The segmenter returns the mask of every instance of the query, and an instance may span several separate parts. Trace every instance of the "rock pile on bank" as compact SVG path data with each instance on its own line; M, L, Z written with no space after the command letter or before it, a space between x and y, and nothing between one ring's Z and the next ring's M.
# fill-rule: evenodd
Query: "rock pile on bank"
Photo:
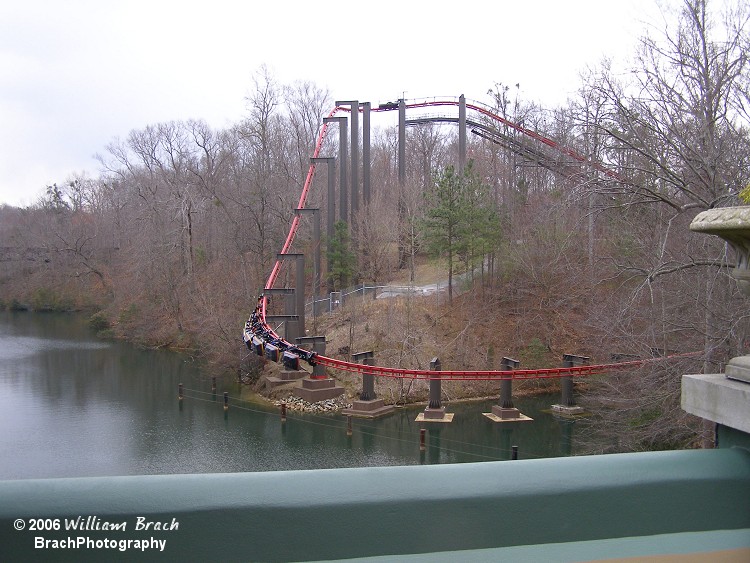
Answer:
M280 406L282 403L286 403L288 410L300 412L321 414L326 413L335 413L352 406L350 401L343 395L338 397L313 403L308 402L296 396L292 396L272 401L276 406Z

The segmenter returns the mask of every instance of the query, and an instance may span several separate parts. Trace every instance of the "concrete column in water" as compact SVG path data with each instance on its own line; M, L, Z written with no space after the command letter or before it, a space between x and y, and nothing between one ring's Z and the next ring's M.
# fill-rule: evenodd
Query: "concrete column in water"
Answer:
M523 414L514 406L512 398L512 378L508 377L501 380L501 385L500 396L498 404L492 406L491 413L482 413L488 418L495 422L505 423L506 422L523 422L534 420ZM520 365L519 361L507 357L503 357L501 363L501 371L512 371L517 369Z
M552 406L553 411L561 414L570 415L583 413L583 409L575 404L573 393L573 376L565 376L560 378L561 392L561 403ZM589 357L570 354L563 354L563 367L569 368L584 365L589 359Z
M436 378L430 379L429 386L429 399L428 408L434 409L438 409L442 408L441 397L441 384L442 380L438 377ZM441 361L436 357L430 361L430 370L438 372L441 371Z
M364 370L362 374L363 382L362 391L359 398L364 401L370 401L377 398L375 393L374 384L374 375L370 372ZM374 353L370 351L352 354L352 358L355 363L360 363L366 365L374 365Z
M416 421L423 422L452 422L454 413L446 413L441 401L441 395L442 391L441 384L442 380L438 377L434 377L429 380L429 402L427 407L424 412L419 414ZM430 361L430 371L441 372L441 361L436 357Z
M512 397L512 378L509 378L501 380L500 407L508 409L514 408ZM516 360L507 357L503 357L501 361L501 371L509 371L518 369L520 362Z
M316 402L334 398L344 394L346 390L341 386L336 384L334 379L326 376L325 366L315 362L312 376L301 381L301 385L295 388L296 393L304 400L310 402ZM313 336L311 337L302 337L297 339L298 346L304 347L312 345L312 350L318 354L325 355L326 340L324 336Z
M384 399L378 399L375 393L374 383L375 381L375 375L370 371L363 369L362 372L363 382L362 391L358 400L353 401L351 407L342 411L342 415L373 419L381 417L391 413L395 410L393 405L385 405ZM370 351L352 354L353 362L369 366L374 366L374 353Z

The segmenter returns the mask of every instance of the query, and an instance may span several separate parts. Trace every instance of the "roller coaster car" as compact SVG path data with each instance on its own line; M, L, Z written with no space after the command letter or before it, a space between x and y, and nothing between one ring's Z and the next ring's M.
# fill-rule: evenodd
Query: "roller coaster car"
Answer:
M278 346L272 343L267 343L265 346L265 357L269 360L276 362L278 362L280 358L280 350Z
M243 340L247 347L247 348L252 350L251 343L252 340L254 336L254 334L251 329L246 326L246 327L243 331Z
M391 110L398 109L399 105L398 102L385 102L387 103L382 103L378 105L379 109L386 110Z
M253 336L250 342L249 346L251 350L260 356L264 356L264 351L263 340L256 336Z
M282 365L289 370L299 370L300 365L299 362L299 356L295 353L288 351L284 351L282 355Z

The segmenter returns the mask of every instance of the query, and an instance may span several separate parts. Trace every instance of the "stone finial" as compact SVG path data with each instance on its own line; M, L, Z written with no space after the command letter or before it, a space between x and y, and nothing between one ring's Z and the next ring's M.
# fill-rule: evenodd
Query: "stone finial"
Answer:
M719 208L705 211L697 215L690 225L691 231L716 235L730 244L735 250L737 257L736 266L732 272L732 276L737 280L740 291L746 296L750 296L750 206L741 206L737 207ZM750 383L750 356L740 356L731 359L727 364L725 374L729 378Z
M732 276L737 280L740 291L746 296L750 296L750 206L733 207L712 209L702 212L695 217L690 226L690 230L718 236L730 244L735 251L737 256L736 266L732 272Z

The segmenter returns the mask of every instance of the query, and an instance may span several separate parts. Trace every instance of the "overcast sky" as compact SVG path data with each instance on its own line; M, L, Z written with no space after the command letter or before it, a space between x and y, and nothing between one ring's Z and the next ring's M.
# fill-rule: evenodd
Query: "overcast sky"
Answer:
M84 171L94 177L100 172L94 154L103 153L108 142L147 125L172 120L203 119L216 129L228 126L246 115L245 98L251 91L253 73L265 63L279 82L310 81L329 90L333 99L379 102L405 98L466 95L468 99L487 101L486 92L497 82L520 86L521 97L550 106L561 104L578 86L580 73L606 56L622 60L631 55L636 41L655 12L654 0L499 0L346 2L325 0L291 1L94 0L0 0L0 204L29 205L43 193L45 186Z

